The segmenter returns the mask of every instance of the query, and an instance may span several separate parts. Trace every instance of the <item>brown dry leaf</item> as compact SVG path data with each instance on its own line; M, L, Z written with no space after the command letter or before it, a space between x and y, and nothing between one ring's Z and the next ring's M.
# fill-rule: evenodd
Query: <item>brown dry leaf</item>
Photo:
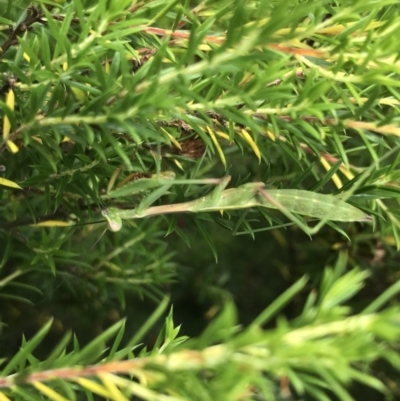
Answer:
M194 159L198 159L198 158L202 157L205 151L205 147L204 143L201 138L197 137L193 138L191 138L181 142L181 149L179 152L180 155Z

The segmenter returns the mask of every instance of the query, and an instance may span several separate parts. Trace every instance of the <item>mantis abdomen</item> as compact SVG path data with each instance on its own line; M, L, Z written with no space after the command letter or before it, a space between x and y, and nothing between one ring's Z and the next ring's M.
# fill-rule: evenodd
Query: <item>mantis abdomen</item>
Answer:
M263 183L254 183L237 188L225 190L221 193L220 197L211 202L209 196L195 201L189 206L190 202L185 205L186 211L196 212L207 211L229 210L256 207L263 207L275 209L285 209L291 213L295 213L320 219L335 221L371 221L371 218L358 208L343 201L339 198L331 195L326 195L304 190L290 189L266 190Z
M291 189L284 189L280 190L265 190L266 196L259 197L259 200L267 207L276 209L280 208L271 202L272 199L291 212L312 217L334 221L371 221L371 218L358 208L343 201L339 198L334 196L315 193L310 191Z

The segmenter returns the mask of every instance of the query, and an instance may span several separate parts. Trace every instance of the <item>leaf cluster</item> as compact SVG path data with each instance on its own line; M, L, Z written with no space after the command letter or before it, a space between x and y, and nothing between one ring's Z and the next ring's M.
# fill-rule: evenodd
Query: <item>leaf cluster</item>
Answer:
M292 188L341 196L375 218L373 224L328 224L316 237L332 255L348 247L348 268L367 262L380 264L379 249L393 259L400 245L399 178L399 81L398 42L400 11L397 0L279 1L119 1L115 0L33 1L0 1L0 217L0 299L6 310L57 298L60 287L85 307L95 298L101 307L111 300L125 308L127 296L131 292L160 304L157 317L166 306L160 301L174 279L183 246L208 246L216 259L218 250L212 227L223 227L227 239L246 234L256 238L268 230L283 244L283 229L297 233L294 223L280 213L259 210L206 213L188 217L162 216L128 223L119 233L108 232L100 210L110 205L126 208L164 205L196 199L210 192L212 186L198 182L231 175L233 186L260 180L272 188ZM221 315L196 339L179 338L170 314L154 348L135 351L143 332L122 346L124 323L117 323L81 350L77 338L71 347L68 333L45 362L35 358L32 352L50 330L50 322L32 339L24 341L20 352L4 363L3 387L10 388L20 381L30 383L30 387L17 386L7 395L24 399L92 399L92 393L119 400L133 396L143 399L280 399L290 392L325 400L331 392L344 401L351 397L345 388L355 380L385 392L384 384L371 376L371 363L381 358L400 368L396 353L398 306L379 312L382 303L397 294L396 274L387 279L393 286L364 311L354 315L344 302L359 291L367 277L363 269L347 271L341 256L335 270L325 269L318 296L312 291L296 320L279 319L274 329L260 328L306 284L301 280L266 309L249 327L239 328L234 305L228 301ZM178 182L167 189L142 186L142 178L157 177L166 172L173 172ZM308 238L301 237L301 250L313 252ZM106 343L117 337L105 358ZM42 382L57 378L51 385Z

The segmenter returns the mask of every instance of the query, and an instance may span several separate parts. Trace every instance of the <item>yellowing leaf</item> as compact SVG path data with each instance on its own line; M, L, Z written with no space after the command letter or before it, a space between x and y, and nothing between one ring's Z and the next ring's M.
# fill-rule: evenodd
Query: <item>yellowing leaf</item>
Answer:
M108 60L107 60L104 65L104 70L106 74L109 74L110 70L110 64Z
M336 174L337 173L333 174L332 178L331 178L333 182L334 182L338 189L340 189L343 185L338 175ZM327 171L329 171L331 167L327 160L322 157L321 156L320 161L321 163Z
M15 95L12 89L10 89L7 94L6 97L6 105L12 110L14 110L15 106Z
M161 129L168 137L172 144L180 150L182 149L180 143L170 134L163 128L161 128Z
M216 134L224 139L225 139L231 142L229 135L221 131L215 131L215 135Z
M70 401L46 385L40 382L33 382L32 385L43 394L53 401Z
M350 171L343 165L341 165L339 169L343 174L344 175L350 180L354 179L354 174Z
M355 22L349 22L345 24L347 25L335 25L317 30L316 33L321 34L325 34L336 35L342 32L346 29L349 29L349 27L354 26ZM385 21L377 21L375 20L368 24L368 26L363 28L364 35L366 31L376 28L383 25ZM361 34L357 31L355 31L352 35L356 36Z
M104 373L102 373L98 375L107 389L108 389L109 393L110 394L112 399L116 401L128 401L128 400L122 393L115 384L112 380L113 375Z
M24 51L23 56L23 57L29 64L30 60L30 56L26 53Z
M18 184L10 180L4 178L0 178L0 185L3 185L9 187L19 189L23 189Z
M382 238L385 243L389 245L394 246L396 245L396 241L394 237L392 236L385 236Z
M10 89L6 95L6 105L11 109L9 110L14 110L15 104L15 97L14 93L12 89ZM11 125L8 117L5 114L3 122L3 135L4 139L7 139L11 130Z
M92 29L89 31L92 36L96 38L101 38L102 36L102 34L100 33L95 31L95 30ZM111 41L110 40L106 40L105 43L111 43Z
M271 140L275 142L276 141L276 137L274 133L271 131L267 129L266 132L268 136Z
M250 72L246 72L244 76L239 84L239 86L243 86L244 85L250 81L254 78L254 74Z
M35 227L68 227L73 225L72 223L64 221L52 220L47 220L35 224L31 224L30 226Z
M184 169L182 165L178 160L174 159L174 162L177 166L179 168L183 171L184 171Z
M83 387L90 391L99 395L105 398L109 398L109 394L103 387L96 383L92 381L85 378L78 378L74 380Z
M10 400L6 395L1 392L0 393L0 401L10 401Z
M212 49L212 47L210 45L206 44L200 44L198 48L199 50L206 51L211 51Z
M377 123L371 122L357 121L349 120L345 120L343 123L348 127L355 129L371 130L371 131L379 133L383 135L391 135L400 136L400 129L397 125L393 124L379 125Z
M121 172L122 170L122 168L117 168L113 173L111 177L107 186L107 193L109 193L112 189L115 183L117 178Z
M41 138L37 136L32 136L32 140L33 139L41 144L43 144L43 142Z
M9 140L6 142L7 146L11 152L15 154L16 153L20 150L19 149L15 143L10 140Z
M75 87L71 87L71 89L75 97L78 101L82 102L86 99L87 95L84 91L80 89Z
M214 134L212 130L208 127L207 128L207 129L214 144L216 148L219 155L221 161L226 169L226 159L221 147Z
M259 163L261 163L261 154L259 149L257 145L254 141L251 135L244 129L241 130L241 135L246 141L250 146L258 158L259 159Z
M65 72L68 68L68 62L64 62L62 66L62 67Z
M7 116L7 115L4 116L3 125L3 137L6 139L8 137L11 130L11 125L9 120Z

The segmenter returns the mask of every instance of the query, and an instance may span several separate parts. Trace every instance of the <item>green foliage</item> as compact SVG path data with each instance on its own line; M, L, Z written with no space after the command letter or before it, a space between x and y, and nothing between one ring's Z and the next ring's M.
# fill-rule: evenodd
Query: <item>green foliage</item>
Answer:
M33 400L95 399L197 400L332 399L351 400L355 381L389 396L400 392L390 377L400 366L397 350L399 337L398 274L390 269L400 245L399 172L399 77L398 46L400 10L397 0L279 1L192 1L40 0L32 2L0 0L0 313L10 328L1 326L2 336L12 331L12 316L33 314L36 322L18 331L18 349L3 347L0 399ZM170 312L161 331L156 327L169 302L165 295L175 281L184 281L181 267L220 257L222 243L240 244L240 235L258 239L267 233L287 254L300 248L300 264L311 255L313 267L290 268L281 262L264 293L273 292L276 276L285 277L285 289L248 324L242 324L241 313L221 275L215 272L201 294L221 312L197 337L179 336L181 322ZM167 210L172 204L195 201L209 194L229 173L233 188L256 182L266 183L267 191L306 190L303 204L276 204L277 211L254 207L241 210L205 211L189 216L168 216L159 213L152 219L129 220L117 233L108 232L103 210ZM110 306L128 310L133 295L156 303L155 312L133 331L129 320L109 319L99 335L83 339L66 330L59 319L49 320L49 311L37 313L41 305L72 305L84 328L95 325L98 312ZM373 224L329 221L336 203L323 203L331 209L318 223L295 214L310 210L314 201L335 196L373 217ZM386 261L385 277L376 287L372 299L363 294ZM240 247L231 245L229 259L230 274L237 274L235 252ZM249 252L252 265L269 245L260 245L258 252ZM153 327L160 332L153 343L145 337ZM52 352L44 345L57 332ZM313 242L298 229L313 234ZM336 259L335 267L322 267ZM249 287L247 297L256 297Z
M365 272L351 271L342 275L347 258L341 257L333 270L328 270L317 301L312 292L302 314L291 322L280 318L273 330L263 330L261 326L276 315L306 284L307 280L303 278L286 291L245 329L238 325L234 304L228 301L219 315L197 339L178 337L180 327L174 327L171 310L152 350L142 349L138 354L133 346L140 338L140 333L130 340L124 350L117 352L124 330L124 321L112 326L81 350L75 340L74 350L68 351L67 346L71 337L68 333L44 362L38 361L32 354L39 342L43 341L51 326L50 321L30 340L24 343L19 351L4 367L0 384L5 389L3 394L17 400L31 399L19 383L31 383L39 393L54 399L81 399L85 389L107 398L123 400L133 395L143 399L205 399L284 399L290 389L284 383L288 379L298 395L309 394L320 400L329 399L326 393L328 389L340 399L347 400L352 399L345 386L353 381L363 383L385 393L386 389L383 383L366 372L362 366L378 358L386 359L400 368L397 352L389 346L400 339L399 316L400 311L398 307L388 309L384 314L367 313L351 316L350 309L342 304L360 289L365 278ZM135 380L128 380L116 375L123 372L130 373ZM337 280L326 293L325 286L335 275ZM111 348L106 347L106 342L115 338ZM165 308L165 303L149 322ZM276 385L280 379L281 383L280 393ZM15 372L18 376L8 375Z

